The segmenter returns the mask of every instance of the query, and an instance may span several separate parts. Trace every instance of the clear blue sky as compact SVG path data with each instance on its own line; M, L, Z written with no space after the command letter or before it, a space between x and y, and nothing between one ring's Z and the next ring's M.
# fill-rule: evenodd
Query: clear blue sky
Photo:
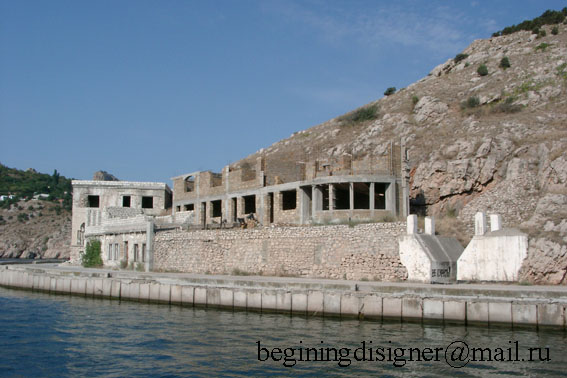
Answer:
M168 182L172 176L197 170L219 171L222 167L292 134L382 97L387 86L404 87L425 76L435 66L456 55L475 39L486 38L501 28L538 16L547 9L561 10L567 2L550 0L480 1L246 1L151 1L135 0L59 1L0 0L0 163L20 169L32 168L50 174L55 169L67 177L89 179L96 170L106 170L123 180Z

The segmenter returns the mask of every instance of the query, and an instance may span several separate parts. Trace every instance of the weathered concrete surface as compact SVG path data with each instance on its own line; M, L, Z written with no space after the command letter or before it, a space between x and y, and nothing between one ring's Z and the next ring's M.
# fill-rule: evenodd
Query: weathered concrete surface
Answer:
M492 231L485 234L481 234L477 226L477 234L473 238L457 261L457 280L467 281L471 280L480 281L506 281L515 282L519 280L519 275L523 261L527 258L528 242L527 235L518 230L512 229L507 229Z
M443 304L443 318L445 321L449 321L466 322L466 302L458 301L444 301Z
M425 222L425 234L416 234L417 215L408 215L407 220L408 235L401 235L398 241L399 245L400 260L406 268L408 272L408 280L412 282L435 283L448 283L456 281L457 261L463 252L463 248L457 239L435 235L435 225L434 218L426 217Z
M16 265L0 269L0 285L30 290L131 300L188 305L196 305L255 311L272 311L305 315L358 317L366 319L386 319L420 321L427 320L473 324L504 324L555 327L565 328L565 309L567 305L567 287L472 284L435 285L411 283L391 283L268 277L250 277L212 276L166 273L143 273L49 266L36 267L32 266Z

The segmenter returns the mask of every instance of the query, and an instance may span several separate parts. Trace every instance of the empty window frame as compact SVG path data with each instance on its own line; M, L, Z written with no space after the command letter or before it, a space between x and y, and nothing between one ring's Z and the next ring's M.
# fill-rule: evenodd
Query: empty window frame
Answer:
M222 200L214 200L216 201L211 201L212 213L212 217L221 217L222 215Z
M193 211L194 209L194 204L188 204L184 205L184 211Z
M91 208L98 208L100 205L100 197L97 195L88 195L87 204L88 207Z
M131 207L131 197L130 195L126 195L122 197L122 207L128 208Z
M334 184L334 210L346 210L350 209L350 183L342 183L340 184Z
M316 190L320 191L320 195L317 209L321 208L321 210L325 211L329 210L329 185L318 185ZM320 208L319 206L320 203Z
M291 210L296 209L297 191L295 190L290 190L288 191L283 191L281 192L282 200L282 210Z
M142 208L147 209L152 209L153 207L153 197L149 196L143 196L142 199Z
M244 201L244 214L248 214L255 213L256 211L256 196L254 195L248 195L250 196L245 196L243 197Z
M190 192L194 191L195 181L194 183L194 178L193 176L189 176L185 178L184 182L184 186L185 192Z
M220 173L211 173L210 180L210 185L211 187L215 187L222 186L222 174Z
M119 245L120 244L116 243L114 245L114 260L118 260L119 258Z
M354 209L370 209L370 183L353 183Z
M135 262L139 261L139 248L138 244L134 244L134 260Z
M124 241L123 248L123 254L122 256L123 260L127 261L128 259L128 241Z
M144 262L146 261L146 245L144 242L142 245L141 257L141 261Z
M387 183L375 183L375 191L374 208L377 209L385 210L386 208L386 192L388 188L389 184Z
M112 244L108 244L107 260L112 260Z

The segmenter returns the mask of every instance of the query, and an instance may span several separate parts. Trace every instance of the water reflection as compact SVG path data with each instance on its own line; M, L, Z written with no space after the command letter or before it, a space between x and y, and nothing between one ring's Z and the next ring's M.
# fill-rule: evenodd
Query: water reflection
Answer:
M3 375L34 376L195 376L225 375L234 376L262 375L275 376L283 375L318 376L325 374L336 376L368 375L411 376L561 375L566 369L567 341L564 331L537 332L530 329L471 327L406 323L378 323L347 320L295 317L283 315L223 311L82 298L17 291L0 288L0 307L3 316L0 325L0 348L3 356L0 366ZM367 346L395 349L444 347L456 340L463 340L472 347L507 348L517 341L521 348L535 347L550 348L551 362L506 362L472 361L463 369L453 369L443 361L407 361L407 354L398 360L396 368L393 361L378 362L374 361L358 362L353 359L353 352L364 340ZM284 367L283 361L258 361L258 340L268 350L294 348L294 358L298 360L298 348L350 348L350 355L342 361L351 363L348 367L340 367L337 361L297 361L293 367Z

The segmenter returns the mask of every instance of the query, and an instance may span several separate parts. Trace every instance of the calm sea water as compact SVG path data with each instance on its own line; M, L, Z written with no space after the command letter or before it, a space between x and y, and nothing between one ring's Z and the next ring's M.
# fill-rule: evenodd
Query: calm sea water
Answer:
M126 302L27 292L0 288L0 376L103 376L107 377L140 376L172 377L177 376L355 376L558 376L567 372L567 335L562 331L540 331L520 329L366 322L362 321L296 317L279 314L263 314ZM520 358L529 359L528 347L539 348L532 353L535 361L471 361L460 369L451 368L444 359L445 352L439 352L439 361L408 361L407 347L420 348L428 360L435 357L435 348L444 348L457 339L472 347L495 349L491 359L498 359L498 347L502 348L504 359L514 359L517 344ZM384 347L384 361L355 361L355 349L360 347L366 341L366 356L358 350L357 359L369 359L369 345L376 359L376 348ZM315 352L310 351L310 361L306 361L306 348L325 349L317 358L332 361L313 361ZM283 357L288 352L288 361L273 361ZM394 354L388 362L388 348ZM403 351L405 357L392 358ZM333 349L339 351L335 361ZM454 353L464 349L448 349ZM545 353L549 349L549 362Z

